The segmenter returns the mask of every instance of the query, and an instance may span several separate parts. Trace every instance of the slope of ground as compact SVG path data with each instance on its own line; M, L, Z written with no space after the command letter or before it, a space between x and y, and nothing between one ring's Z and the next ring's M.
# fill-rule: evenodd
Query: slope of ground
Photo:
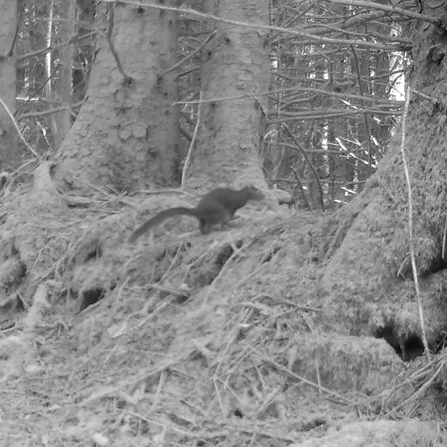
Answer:
M260 206L244 209L229 230L200 235L196 222L187 218L168 222L133 245L125 243L129 232L147 215L165 207L194 202L187 197L167 195L148 199L98 195L87 199L63 196L52 187L48 167L43 166L36 176L32 192L18 190L1 204L4 220L0 245L1 312L0 367L0 446L65 445L131 446L154 445L239 446L243 445L288 446L447 446L445 430L445 355L442 350L429 359L401 336L405 321L395 299L383 300L371 308L371 297L356 298L356 313L371 315L366 321L333 299L322 279L338 243L342 218L290 211L279 215ZM395 326L383 326L383 314L394 316ZM143 202L149 213L132 211Z

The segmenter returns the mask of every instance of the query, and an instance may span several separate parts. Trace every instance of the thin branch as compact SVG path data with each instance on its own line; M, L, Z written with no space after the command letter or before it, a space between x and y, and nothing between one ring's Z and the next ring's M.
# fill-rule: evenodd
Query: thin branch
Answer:
M310 154L314 154L333 155L338 156L342 155L344 156L353 155L356 153L363 153L366 151L362 148L358 149L351 149L347 150L340 145L341 149L336 150L324 149L304 149L306 153ZM296 146L289 143L281 142L276 143L279 147L283 147L288 148L295 151L302 152Z
M114 11L113 4L107 5L108 19L107 30L105 34L106 40L109 46L109 48L117 64L117 68L123 77L126 84L130 84L132 80L130 76L127 75L124 71L117 53L115 49L111 40L112 32L114 24Z
M19 35L20 24L26 5L26 0L25 0L22 5L19 16L17 20L15 32L13 39L11 43L11 46L9 50L6 55L7 57L11 57L14 53L14 48L17 41L18 33Z
M360 109L354 110L346 110L340 109L340 111L334 111L331 113L326 113L322 111L307 112L297 113L292 116L276 119L267 120L267 124L274 124L288 122L293 122L297 120L317 120L338 118L345 117L349 117L353 116L367 112L376 115L380 116L401 115L401 111L389 111L367 110L369 109L361 110Z
M288 134L292 139L296 145L300 150L308 164L315 178L320 194L320 203L322 211L324 211L324 208L323 191L319 177L314 167L306 153L304 149L299 143L293 134L287 126L283 124L282 126Z
M22 121L22 120L36 117L40 117L56 113L63 111L69 111L74 117L75 115L71 109L82 105L84 101L81 101L75 104L65 105L51 109L39 112L33 112L25 113L19 116L18 117L18 121Z
M202 97L203 93L201 90L199 98L200 100L198 105L197 118L196 124L193 135L184 165L182 173L181 184L182 188L185 188L186 176L191 160L192 153L197 135L199 130L201 118L201 113Z
M333 23L333 25L339 27L337 28L341 30L353 27L355 28L377 20L380 20L386 18L386 13L383 11L376 11L371 13L359 14L353 15L338 22ZM310 27L306 25L306 31L312 35L327 34L328 30L326 29L325 24L316 24Z
M32 52L28 53L22 55L17 58L17 62L22 62L27 59L33 58L42 54L44 54L50 51L53 51L78 42L85 38L90 37L96 34L96 32L92 32L81 36L73 35L66 41L56 45L51 45L47 47L36 50Z
M364 7L370 9L376 9L400 15L401 16L424 21L436 24L441 22L440 17L436 18L434 17L412 12L395 6L389 6L374 2L359 0L325 0L326 3L339 4L357 7Z
M39 156L31 146L27 143L22 134L19 128L18 124L13 115L4 101L0 97L0 102L10 117L10 118L14 125L20 138L30 152L39 160Z
M372 173L372 156L371 135L369 121L368 113L365 111L363 114L365 125L365 130L367 139L368 149L368 163L369 177ZM363 83L361 77L359 63L355 49L352 45L351 48L354 59L358 81L360 96L363 96L364 93L363 88ZM360 101L362 107L364 106L362 98Z
M410 176L405 154L406 121L411 97L411 88L407 87L406 98L402 121L402 132L400 149L402 156L404 172L407 185L408 203L408 221L409 239L411 264L417 301L419 313L419 320L424 350L429 361L430 359L430 354L426 336L423 308L422 307L422 302L420 294L419 279L416 265L414 241L413 228L413 207L412 190Z
M211 34L206 41L180 61L160 74L159 73L158 78L162 78L164 76L182 65L189 60L192 59L195 54L196 54L204 48L216 35L218 30L214 30Z
M396 108L392 107L391 110L384 110L381 108L371 108L358 106L354 105L347 101L341 101L348 107L344 109L342 108L322 108L324 107L316 108L311 111L282 111L282 118L294 118L299 119L311 116L327 114L326 115L346 114L347 111L350 114L365 113L381 115L401 115L401 109L396 110ZM272 113L274 114L274 110Z
M289 87L291 88L286 88L268 91L256 94L256 97L258 97L280 93L281 94L289 92L305 92L328 95L328 96L337 97L341 99L349 99L366 101L375 103L379 105L387 105L393 107L402 107L404 103L403 101L393 100L371 96L362 96L345 93L338 93L322 89L307 87ZM244 94L227 97L218 97L201 101L203 102L215 102L242 99L251 95ZM200 100L196 100L192 101L178 101L173 103L173 105L177 105L196 104L200 102Z
M24 99L24 103L19 106L16 110L14 114L14 116L18 116L21 111L24 107L24 106L28 104L35 98L39 99L39 100L48 102L49 100L45 98L45 100L42 96L38 96L39 92L42 92L45 88L48 83L53 79L55 73L54 72L46 78L42 83L27 95L25 101Z
M446 256L445 257L446 253L447 233L447 219L446 217L444 227L442 245L442 252L441 256L442 260L445 260Z
M368 29L368 32L363 33L356 31L349 31L348 29L342 28L338 25L322 24L318 26L327 30L326 33L337 33L337 35L343 35L361 38L369 38L373 36L379 39L401 44L410 45L412 44L412 40L408 38L387 35L372 31Z
M302 38L307 39L309 44L314 42L339 44L343 46L348 45L355 45L366 48L372 48L387 51L402 51L402 44L390 45L382 45L371 42L367 42L360 40L356 40L334 39L317 36L299 31L274 26L250 23L221 18L210 14L205 14L189 8L180 8L144 3L139 0L119 0L120 3L161 10L166 10L200 18L206 21L220 23L224 23L251 29L270 31L298 36ZM433 18L426 16L431 20L426 20L424 16L416 14L419 19L433 22ZM118 0L100 0L106 3L114 3Z
M296 183L297 186L300 191L301 195L306 206L310 211L313 211L313 208L307 199L302 183L296 171L293 167L290 167L291 170L294 175Z

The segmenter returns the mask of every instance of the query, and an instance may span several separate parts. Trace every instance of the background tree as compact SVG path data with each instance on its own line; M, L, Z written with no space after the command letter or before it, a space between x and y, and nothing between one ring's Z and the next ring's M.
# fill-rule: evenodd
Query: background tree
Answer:
M366 179L375 169L387 145L395 115L400 113L401 101L396 101L394 86L403 72L406 62L397 52L410 47L411 21L413 12L374 4L372 11L366 5L353 9L338 2L313 3L301 2L288 4L285 0L277 3L267 12L264 1L256 14L249 7L238 11L238 4L228 5L228 15L233 14L254 25L267 25L265 29L231 26L231 22L208 20L206 14L194 13L183 14L177 25L169 30L169 23L157 36L170 32L170 39L162 39L166 48L164 67L156 69L157 82L169 91L165 104L166 114L161 114L158 100L147 101L154 109L152 136L143 144L144 137L137 137L140 152L128 159L137 163L137 168L151 166L152 172L125 175L117 184L121 188L136 189L138 184L175 184L180 180L181 164L187 153L196 126L199 94L206 95L212 75L219 89L229 84L222 78L233 70L216 68L227 59L212 59L213 52L221 53L219 35L244 32L244 39L227 42L228 57L239 62L231 66L236 70L246 64L238 45L258 37L248 54L266 59L268 47L271 42L271 102L264 107L262 103L268 96L255 94L261 108L253 113L259 117L250 124L250 132L237 132L254 142L265 136L263 149L265 174L271 183L298 194L298 206L317 208L347 201L361 190ZM131 147L123 132L123 142L119 145L103 142L113 167L94 169L95 163L75 161L90 158L74 151L75 146L85 149L93 145L89 133L68 143L60 152L61 167L70 183L73 172L85 176L91 169L93 177L104 170L103 178L126 172L129 163L116 162L117 157L127 161L126 150ZM232 152L224 159L219 159L222 150L214 151L213 146L228 147L224 140L220 141L211 131L210 103L205 99L198 129L186 171L192 180L203 175L202 166L209 166L201 157L219 162L219 172L235 169L224 165L232 159L239 168L239 161ZM72 73L72 101L75 105L82 99L77 86L83 83L83 74L89 74L93 47L88 41L94 28L92 20L94 8L91 1L76 2L78 38L71 41L77 58ZM42 126L42 117L52 116L47 103L26 101L27 113L22 107L20 117L27 129L35 128L33 121L40 126L36 130L39 139L52 141L51 119ZM236 123L227 129L247 128L249 114L233 100L216 102L220 109L244 110ZM57 4L40 1L40 10L54 9L52 16L56 23L64 23L64 12L58 9ZM28 79L37 79L31 67L46 67L45 52L37 56L21 56L22 63L32 57L40 62L36 65L28 65ZM267 68L260 68L253 79L254 89L265 92ZM108 47L104 32L108 25L99 23L97 29L101 29L99 47L109 54L110 66L116 66ZM175 8L161 5L144 11L149 16L156 14L175 14ZM54 74L64 65L57 54L59 46L51 48ZM37 5L25 10L27 24L35 23ZM55 34L53 41L64 42L63 27L51 28ZM58 88L58 75L38 83L43 86L54 82L53 90ZM121 33L117 16L111 41ZM287 124L297 140L284 133L283 124ZM140 8L135 2L130 1L119 8ZM82 123L78 122L71 136L81 133ZM213 2L205 2L210 13L216 9ZM222 97L233 98L231 88L228 93L221 91ZM86 108L83 123L89 122L90 113ZM49 29L45 21L46 28L36 35L42 36ZM158 89L148 89L149 94L157 94ZM178 136L172 129L181 130L181 141ZM145 65L140 71L147 73L150 67ZM66 98L57 102L67 107ZM221 34L213 34L216 24ZM249 151L238 151L243 158ZM30 104L40 115L34 116ZM91 83L92 93L99 90ZM159 164L166 166L161 170L155 167ZM164 125L160 124L163 115L166 119ZM72 115L78 110L70 106ZM178 84L178 99L174 93ZM128 181L134 186L122 186ZM85 137L89 144L80 143ZM86 165L76 168L77 162ZM223 116L234 117L234 112ZM143 120L141 130L147 127Z
M368 9L379 4L371 4L354 9L336 1L311 4L306 2L290 5L286 2L280 2L277 9L282 13L273 15L275 24L284 28L298 27L299 32L281 33L271 41L275 59L274 86L284 86L278 89L271 108L271 125L279 136L278 144L286 164L280 176L271 180L281 185L295 183L303 185L300 203L308 202L312 208L320 207L322 193L329 203L340 203L362 190L366 178L373 172L386 149L394 121L393 116L400 113L400 103L392 100L397 95L387 80L393 80L401 74L405 66L400 58L393 68L398 50L409 48L410 42L407 38L394 36L396 28L405 29L407 24L395 25L392 13ZM302 146L300 150L281 129L281 123L288 124ZM384 25L377 25L379 18ZM303 193L308 197L303 201Z
M70 183L79 178L83 182L107 185L118 191L138 189L149 184L171 184L175 182L176 174L175 165L178 149L178 138L176 130L177 112L171 105L178 97L173 73L168 73L159 79L159 73L176 63L177 33L176 14L166 11L155 11L136 6L107 3L107 13L103 8L97 11L98 20L104 20L107 14L107 23L95 25L103 30L98 36L96 57L90 77L86 100L76 121L58 154L60 170L64 180Z
M75 2L70 1L61 3L59 31L56 36L55 46L60 48L58 52L54 55L58 60L57 72L58 81L55 85L54 95L55 99L68 107L54 114L54 121L55 149L59 148L71 127L72 118L69 107L71 106L72 92L73 68L74 64L73 51L73 46L67 44L70 40L75 38L74 30L75 16Z
M0 105L0 171L7 169L14 169L21 163L21 155L18 151L17 136L12 120L5 107L9 109L10 113L14 113L16 109L16 79L15 72L17 53L15 45L16 40L17 20L17 6L15 2L11 2L7 0L1 0L0 7L2 14L0 20L0 54L3 56L0 60L0 77L2 80L0 88L0 97L4 103Z
M19 106L17 114L21 125L21 129L27 140L31 142L40 155L46 151L52 151L59 146L78 111L85 94L85 84L91 65L94 44L92 0L79 0L75 3L67 2L62 3L68 10L60 9L58 3L44 0L24 4L22 8L23 17L19 32L18 46L17 83ZM73 49L76 53L76 62L73 62ZM79 26L74 27L74 19ZM68 18L67 14L75 15ZM75 37L73 31L77 32Z
M224 2L214 1L205 2L205 10L216 18L216 36L202 53L201 73L201 114L197 145L193 150L191 167L188 171L188 184L197 187L209 184L229 184L236 183L243 185L251 182L255 184L263 183L259 151L263 135L267 104L266 95L269 77L268 66L268 43L266 30L257 29L257 25L267 25L267 1L246 1L233 0ZM241 21L252 26L248 28L234 24Z
M439 167L446 163L444 147L444 114L442 105L446 98L445 81L447 68L442 58L430 51L430 44L441 45L442 25L441 24L422 25L414 40L414 63L409 82L407 111L404 121L398 128L389 151L381 162L376 176L368 182L363 195L342 211L347 233L326 269L322 284L329 297L327 303L336 319L345 317L358 327L364 325L371 332L381 333L385 328L390 331L394 340L413 340L412 347L438 349L445 329L445 281L446 217L444 204L447 187ZM445 13L445 6L427 6L426 11L431 17L439 17ZM393 310L380 308L385 296ZM340 316L339 305L341 300L348 311ZM337 277L343 270L343 280Z

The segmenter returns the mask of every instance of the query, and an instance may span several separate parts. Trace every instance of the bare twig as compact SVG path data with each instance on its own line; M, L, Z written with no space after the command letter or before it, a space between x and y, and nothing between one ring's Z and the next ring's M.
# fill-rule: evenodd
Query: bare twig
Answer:
M439 100L436 98L425 94L417 90L414 90L413 88L412 93L416 94L421 97L435 103Z
M353 402L336 392L315 383L295 373L288 368L281 365L274 361L270 358L265 355L258 350L249 345L248 344L249 349L255 354L262 359L273 366L278 370L285 373L289 376L314 388L340 400L342 402L348 404L352 404Z
M108 18L107 30L105 36L107 42L110 50L117 64L118 69L127 84L130 84L132 80L131 77L126 74L121 64L120 60L111 40L112 32L114 24L114 9L112 3L107 6Z
M200 125L201 115L201 108L203 92L201 90L199 97L198 109L197 114L197 119L196 124L191 142L188 151L185 161L182 173L181 184L181 188L185 188L186 176L191 160L192 153L199 129Z
M372 173L372 155L371 136L369 122L369 117L367 112L364 112L363 114L365 125L365 130L367 139L368 149L368 161L369 177ZM360 96L364 96L363 86L357 54L354 47L351 45L351 50L353 55L355 64ZM362 98L360 101L362 107L364 106Z
M14 48L16 43L20 28L20 24L24 11L26 7L26 0L22 3L19 16L16 22L16 27L14 36L9 50L6 55L7 57L11 57L14 53Z
M402 122L402 126L401 143L400 147L403 163L404 172L407 185L408 203L408 224L409 234L410 256L417 301L419 312L419 319L423 344L426 356L430 361L430 354L427 341L424 320L424 316L421 299L418 274L416 265L413 229L413 209L412 190L410 176L405 154L406 123L408 112L411 95L411 89L409 86L407 90Z
M439 23L441 19L433 16L429 16L415 13L406 9L399 8L395 6L390 6L371 1L355 0L324 0L328 3L336 4L340 4L357 7L365 7L369 9L377 9L410 18L426 21L430 23Z
M147 284L147 287L158 291L173 295L177 297L184 298L188 298L190 294L189 293L188 291L184 291L170 287L154 283L152 284Z
M385 185L380 179L375 180L377 181L378 186L382 188L382 189L388 196L392 201L392 202L396 204L397 202L397 200L396 199Z
M341 99L350 99L375 103L381 107L390 106L388 107L402 108L404 101L392 100L375 96L363 96L346 93L339 93L322 89L310 87L303 87L297 86L295 87L285 88L274 90L269 90L262 93L257 93L257 96L274 95L274 94L283 93L303 92L314 93L318 95L327 95L333 97L338 97ZM220 97L215 97L204 100L202 102L214 102L226 100L235 100L247 97L246 93L235 96L218 98ZM200 102L199 100L195 100L191 101L180 101L173 103L175 105L182 104L195 104ZM399 115L402 112L398 111Z
M443 234L442 251L442 259L445 260L446 245L447 239L447 219L446 217L444 228Z
M283 124L283 127L292 139L296 145L300 150L308 164L315 178L317 185L319 189L320 197L320 202L321 208L324 212L324 199L323 201L324 196L323 191L319 177L314 167L306 153L304 149L299 143L293 134L286 125Z
M354 45L361 47L387 51L398 51L402 50L402 44L388 45L382 45L377 43L360 40L336 39L318 36L302 32L295 29L288 29L274 26L264 25L257 23L250 23L221 18L208 13L204 13L188 8L180 8L154 4L144 3L139 0L120 0L121 3L161 10L176 12L186 15L197 17L209 22L223 23L252 29L270 31L302 37L308 41L308 43L318 42L327 44L331 43L345 46ZM412 18L416 18L430 22L438 22L433 17L412 13ZM117 0L100 0L106 3L115 3Z
M79 107L83 104L84 101L81 101L74 104L66 105L65 105L51 109L46 110L39 112L32 112L23 114L18 117L19 122L20 121L25 119L39 117L48 115L56 113L63 111L69 111L73 116L72 108Z
M197 48L180 61L158 75L158 79L164 76L182 65L187 61L193 58L193 56L199 52L201 50L216 36L217 32L216 30L211 33L211 35L205 41L204 43L203 43Z
M41 55L51 51L55 51L56 50L77 42L85 38L89 38L97 34L96 32L92 32L81 36L73 35L67 40L56 45L52 44L44 48L41 48L37 50L21 55L16 58L18 63L28 59L34 58Z
M15 127L20 138L25 145L32 154L39 160L39 156L31 146L27 143L22 134L17 123L17 122L8 107L2 99L3 98L0 98L0 102L10 117Z
M410 259L410 255L408 254L405 258L400 265L398 270L396 274L396 277L401 277L402 279L406 279L405 278L404 272L408 264L408 262Z
M296 171L293 167L290 167L291 170L294 175L296 183L297 186L300 191L302 197L305 204L307 208L308 209L312 211L314 209L313 208L307 199L303 186L299 177Z

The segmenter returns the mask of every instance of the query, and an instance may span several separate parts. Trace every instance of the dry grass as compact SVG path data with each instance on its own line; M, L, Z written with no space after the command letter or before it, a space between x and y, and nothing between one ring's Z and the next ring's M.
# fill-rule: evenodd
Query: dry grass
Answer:
M2 424L0 445L105 445L189 445L193 446L288 445L324 435L329 427L361 419L418 417L427 420L444 414L434 385L443 388L444 356L408 369L384 340L353 333L351 328L326 319L328 299L318 286L326 259L318 258L322 246L333 247L332 240L323 240L318 216L308 214L286 217L244 213L231 230L203 236L185 220L158 238L145 237L136 247L124 242L135 221L127 211L132 199L96 196L83 208L50 214L35 232L40 250L25 261L29 272L31 261L42 267L31 282L46 285L45 289L34 287L27 314L35 318L25 321L4 333L0 349L4 384L0 395ZM101 299L78 314L80 297L88 290L102 290ZM427 395L437 405L428 415ZM389 436L400 441L394 424ZM184 224L194 231L183 232ZM13 242L4 237L5 246ZM428 435L421 429L421 439Z

